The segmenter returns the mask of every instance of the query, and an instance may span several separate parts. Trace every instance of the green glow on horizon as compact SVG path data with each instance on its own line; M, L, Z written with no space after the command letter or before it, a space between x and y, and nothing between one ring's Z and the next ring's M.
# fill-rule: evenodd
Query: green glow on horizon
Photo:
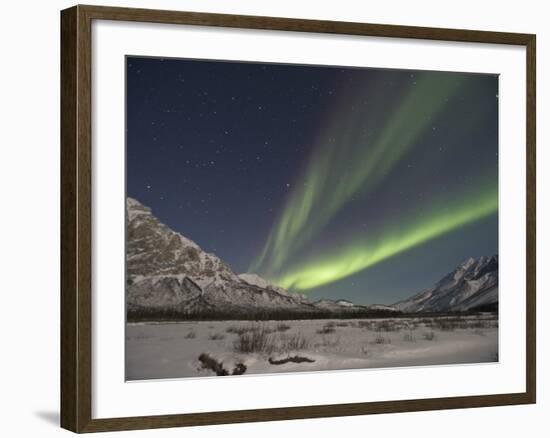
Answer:
M393 112L379 124L383 127L371 137L364 129L366 122L363 114L351 110L355 101L373 95L371 90L364 90L365 94L355 91L355 96L343 100L322 132L302 176L294 187L281 214L272 229L261 254L250 268L250 272L260 272L267 276L272 276L281 271L292 256L319 233L350 200L373 189L421 138L461 85L461 80L453 75L441 75L435 81L433 75L417 74L416 79ZM374 97L379 105L388 105L383 89L374 83ZM291 277L284 277L283 285L296 284L300 286L309 284L304 277L293 281ZM328 272L322 275L336 278L339 274L332 275Z
M409 219L408 223L382 230L377 239L372 238L356 239L351 243L344 245L334 252L307 263L297 269L272 279L274 283L285 288L303 291L334 282L368 268L382 261L460 227L488 216L498 211L498 192L497 183L487 185L473 196L467 196L458 201L443 203L424 212L420 218Z

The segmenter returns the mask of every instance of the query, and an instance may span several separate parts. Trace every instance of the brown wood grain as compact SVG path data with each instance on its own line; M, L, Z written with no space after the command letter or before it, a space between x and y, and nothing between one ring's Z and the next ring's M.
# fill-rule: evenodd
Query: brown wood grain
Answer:
M62 427L72 430L77 430L76 412L78 390L77 385L76 358L78 330L77 321L77 305L76 268L75 261L77 256L76 243L77 232L76 227L76 129L77 125L76 98L76 12L76 8L72 8L63 12L61 19L61 129L61 227L60 232L61 240L60 244L61 264L61 315L60 372L61 392L60 397L61 423Z
M526 45L526 76L527 80L526 99L526 176L527 180L526 207L526 222L527 226L526 249L527 264L526 269L526 377L526 387L531 403L536 403L536 37L532 34Z
M534 35L526 34L465 30L266 17L89 6L76 6L61 12L61 426L75 432L88 432L282 420L462 408L535 403L536 399L536 248L535 149L536 75L535 70L536 40ZM527 248L526 391L521 393L312 406L137 417L92 419L92 299L91 276L92 229L91 210L92 191L91 176L91 26L92 20L115 20L257 29L262 29L385 37L518 45L526 47L527 157Z

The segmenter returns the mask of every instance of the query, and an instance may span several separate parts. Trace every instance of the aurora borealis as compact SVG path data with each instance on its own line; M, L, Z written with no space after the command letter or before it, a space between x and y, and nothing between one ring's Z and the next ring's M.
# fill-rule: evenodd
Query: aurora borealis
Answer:
M498 205L497 187L494 186L459 201L455 200L449 207L444 204L433 207L409 222L404 220L396 227L386 225L377 237L369 239L369 235L363 238L344 244L333 254L328 254L313 262L283 276L275 281L283 287L301 290L305 290L336 281L356 273L384 260L452 230L489 215L497 211Z
M127 62L127 192L149 206L161 221L227 262L237 272L254 272L281 286L319 298L346 298L358 303L390 303L430 285L467 257L498 253L498 76L478 74L203 61L128 57Z
M315 149L310 162L297 190L293 192L277 223L257 264L253 265L252 270L260 269L264 264L268 271L280 269L285 260L323 228L330 220L354 195L371 190L382 180L415 143L444 105L459 87L461 78L443 77L436 81L420 73L413 87L406 91L403 100L387 118L373 138L364 128L366 124L362 113L346 110L356 100L365 99L361 94L354 96L353 90L337 110L333 119L329 121L329 128L319 136L319 146Z

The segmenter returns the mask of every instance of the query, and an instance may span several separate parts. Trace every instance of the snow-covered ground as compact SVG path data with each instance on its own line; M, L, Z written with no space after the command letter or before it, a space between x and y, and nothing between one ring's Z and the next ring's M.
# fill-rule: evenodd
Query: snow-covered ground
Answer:
M245 321L213 321L166 323L142 323L126 324L126 379L132 380L208 376L230 374L272 373L408 366L491 362L498 361L498 319L493 314L465 317L407 318L360 320L306 320L257 322Z

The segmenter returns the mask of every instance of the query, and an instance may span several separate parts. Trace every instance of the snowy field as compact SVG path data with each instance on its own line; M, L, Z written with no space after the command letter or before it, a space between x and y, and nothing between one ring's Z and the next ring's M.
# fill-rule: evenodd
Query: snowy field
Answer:
M486 314L477 316L427 317L380 319L264 321L214 321L163 323L128 323L126 329L126 380L211 376L220 375L270 373L390 367L491 362L498 361L498 319L496 315Z

